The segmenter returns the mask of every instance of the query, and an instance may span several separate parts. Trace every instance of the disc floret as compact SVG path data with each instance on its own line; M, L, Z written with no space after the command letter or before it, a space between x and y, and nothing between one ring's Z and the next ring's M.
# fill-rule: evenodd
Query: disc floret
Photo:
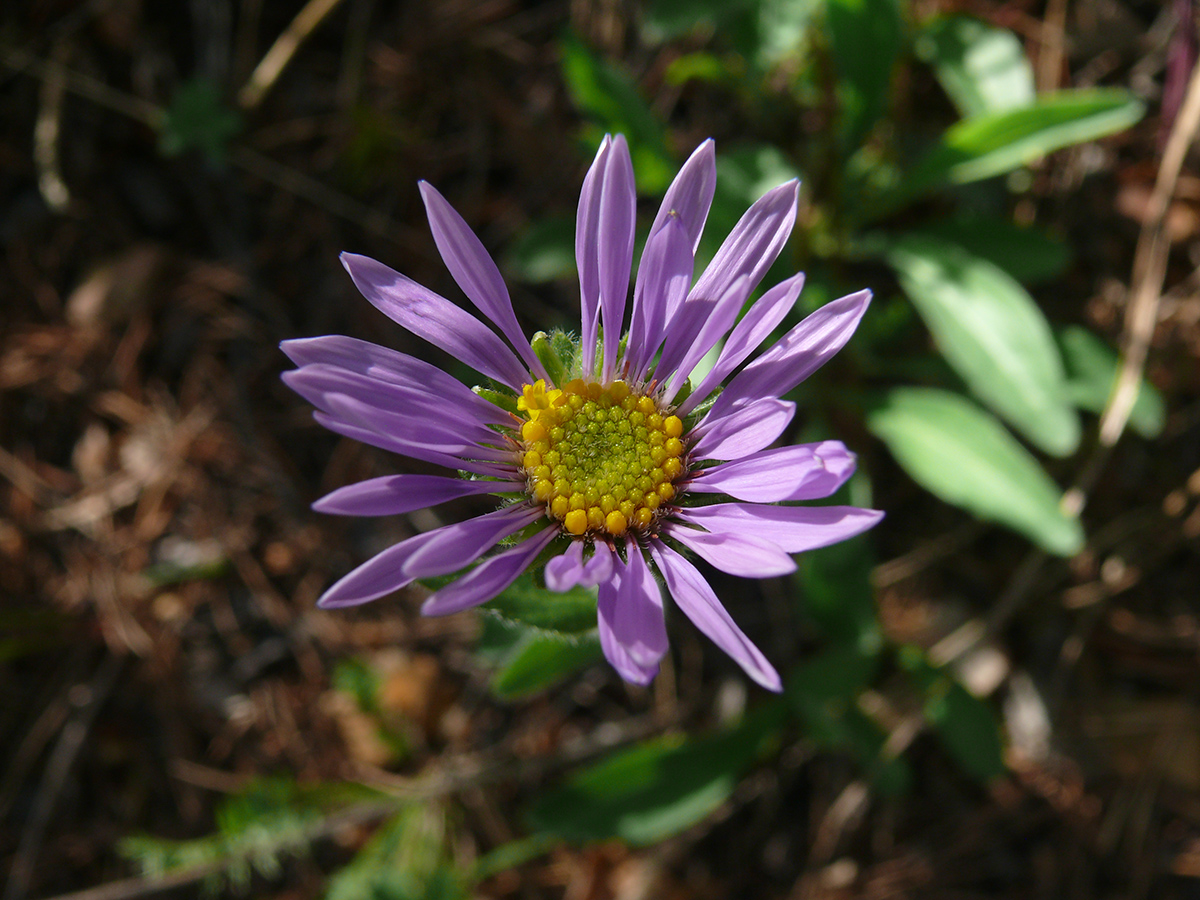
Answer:
M652 396L635 392L622 380L606 385L575 379L561 388L547 388L543 379L524 387L517 407L528 417L519 427L527 491L534 502L545 504L547 515L560 522L566 532L577 537L587 534L619 536L629 531L647 532L660 515L660 510L677 496L677 482L686 470L682 419L659 406Z

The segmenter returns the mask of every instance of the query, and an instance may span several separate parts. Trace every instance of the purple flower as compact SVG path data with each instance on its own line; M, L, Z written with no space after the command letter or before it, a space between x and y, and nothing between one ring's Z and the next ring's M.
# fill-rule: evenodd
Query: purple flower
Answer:
M781 690L778 673L733 621L688 554L736 576L769 577L794 571L793 554L841 541L874 526L883 513L851 507L779 505L831 496L854 471L855 457L837 441L767 449L788 426L796 407L781 398L840 349L852 334L871 297L865 290L826 304L737 371L793 307L803 284L799 274L770 289L737 320L747 299L782 250L794 224L798 186L795 180L767 192L742 218L693 286L694 256L714 193L715 157L711 139L695 150L670 187L650 231L636 279L626 339L622 337L633 254L636 198L632 165L624 137L605 138L585 179L577 214L576 247L582 312L579 338L522 335L500 272L472 230L431 185L420 184L435 242L453 277L484 321L373 259L344 253L341 260L361 293L391 319L488 377L501 389L479 394L426 362L351 337L329 336L283 342L283 350L299 366L283 379L317 407L316 420L337 433L460 473L459 477L398 473L338 489L314 504L318 511L351 515L401 514L469 495L495 494L497 510L420 534L388 548L337 581L318 601L325 608L368 602L417 581L467 570L426 599L423 613L446 615L488 602L543 556L548 588L598 587L598 629L604 654L625 680L644 685L653 678L668 647L660 582L687 617L766 689ZM689 376L724 337L715 365L693 386Z

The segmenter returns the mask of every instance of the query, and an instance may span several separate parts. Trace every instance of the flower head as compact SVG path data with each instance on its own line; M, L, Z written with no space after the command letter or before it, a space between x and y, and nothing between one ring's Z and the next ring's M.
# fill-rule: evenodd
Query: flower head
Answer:
M350 606L377 598L419 580L468 570L429 596L421 610L430 616L453 613L490 601L545 555L545 585L559 592L579 585L598 588L598 628L604 654L625 680L645 685L653 678L668 647L659 579L686 616L768 690L781 689L779 675L731 618L686 552L736 576L762 578L794 571L793 554L840 541L872 527L883 514L855 507L786 505L830 496L854 471L854 456L838 441L769 448L789 424L796 406L782 397L837 352L851 336L871 297L866 290L832 301L809 316L738 371L794 305L804 280L799 274L768 290L738 319L745 303L788 239L796 215L797 183L792 181L768 192L745 214L693 286L694 257L716 185L712 140L695 150L670 187L650 231L637 274L627 330L623 330L633 255L636 193L626 141L605 137L584 182L577 215L576 250L581 299L580 338L524 338L499 270L470 228L431 185L420 184L435 242L452 276L486 322L373 259L344 253L341 261L364 296L391 319L491 379L499 390L475 392L429 363L362 341L336 335L284 342L283 349L298 367L283 379L317 407L316 420L337 433L422 461L458 470L460 477L416 474L389 475L340 488L314 504L318 511L354 515L407 513L468 495L495 494L498 507L492 512L416 535L386 549L336 582L318 601L324 607ZM714 365L695 385L689 378L724 338Z

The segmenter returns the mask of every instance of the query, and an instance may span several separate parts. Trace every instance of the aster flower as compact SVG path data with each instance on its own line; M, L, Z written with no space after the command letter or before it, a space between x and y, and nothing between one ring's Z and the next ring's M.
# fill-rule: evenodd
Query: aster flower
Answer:
M871 297L864 290L823 305L742 368L791 309L803 285L799 274L768 290L737 320L749 296L782 250L794 225L798 185L794 180L769 191L748 210L693 285L694 256L714 193L716 175L713 141L701 143L675 178L651 227L634 285L628 330L623 332L634 245L636 195L632 165L624 137L605 137L584 181L577 215L576 252L581 298L580 336L523 336L499 270L471 229L432 185L419 184L436 245L455 281L485 321L373 259L346 253L341 260L361 293L389 318L492 380L494 390L471 389L427 362L363 341L336 335L283 342L282 348L298 367L283 379L317 407L316 421L339 434L460 473L458 477L400 473L346 486L317 501L313 508L328 513L371 516L406 513L470 495L494 495L496 510L410 537L381 552L336 582L318 601L324 608L362 604L421 580L467 571L430 595L421 609L427 615L451 614L490 601L542 559L547 588L597 587L599 638L608 661L629 682L646 684L653 678L668 647L660 579L681 611L764 688L781 690L780 676L732 619L689 555L733 575L759 579L794 572L793 554L844 540L873 526L883 514L853 507L789 505L830 496L852 474L856 458L838 441L769 448L792 420L796 405L781 398L836 353L851 336ZM724 337L713 367L693 385L689 376Z

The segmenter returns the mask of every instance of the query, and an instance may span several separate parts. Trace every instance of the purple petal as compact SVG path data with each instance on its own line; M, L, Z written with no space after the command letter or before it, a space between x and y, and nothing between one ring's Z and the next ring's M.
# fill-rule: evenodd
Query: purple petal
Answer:
M473 316L426 288L375 260L355 254L343 253L340 260L365 298L395 322L485 375L517 391L532 380L527 371L500 338Z
M827 441L816 444L788 446L766 450L700 471L689 485L689 490L706 493L723 493L741 500L766 503L825 498L835 491L854 473L856 457L839 441Z
M871 298L870 290L864 290L828 303L804 319L774 345L733 378L715 402L709 415L718 414L740 403L765 396L781 397L810 375L841 349L853 333Z
M477 405L470 403L464 405L458 397L434 395L422 388L391 383L333 366L314 364L283 373L282 380L292 389L318 408L329 411L326 397L336 394L350 397L382 413L403 416L421 424L422 431L426 423L434 430L446 431L476 442L496 442L499 437L477 414Z
M797 569L794 560L772 542L761 538L727 532L714 534L697 530L672 523L668 523L663 532L685 546L717 568L730 574L750 578L761 578L789 574Z
M679 221L685 228L690 239L693 255L698 247L714 194L716 182L715 147L714 141L710 138L699 145L682 167L665 194L663 202L650 230L652 236L673 219Z
M535 520L542 511L520 506L511 506L462 522L449 525L413 536L386 549L350 572L327 590L317 602L323 608L335 608L359 604L378 598L410 584L416 579L447 573L466 566L504 538ZM436 572L437 566L424 566L413 562L428 550L430 556L436 557L448 544L458 551L455 564Z
M586 587L594 587L609 578L613 570L614 553L606 543L594 542L592 556L585 562L583 558L584 544L580 541L572 541L566 552L548 561L543 572L547 589L559 592L567 591L577 586Z
M727 237L698 281L692 292L692 296L712 298L723 294L736 279L744 275L748 276L751 292L783 249L794 225L799 184L795 179L769 191L751 206Z
M442 258L458 285L475 306L501 331L524 361L538 377L549 380L542 364L533 352L518 323L507 288L499 270L488 252L464 220L432 185L422 180L419 187L435 242Z
M329 335L321 337L283 341L279 347L300 367L320 364L341 368L373 379L407 387L418 388L437 396L446 396L463 405L473 407L477 419L491 424L512 425L511 415L473 392L465 385L430 363L372 343L340 335Z
M840 542L863 532L875 525L885 515L880 511L843 506L810 507L762 505L750 503L726 503L708 506L682 509L676 513L676 518L699 525L714 533L724 532L755 535L771 541L789 553L798 553Z
M676 218L668 218L665 224L649 237L638 268L629 336L626 351L626 361L631 379L640 381L666 335L666 324L687 295L694 267L694 258L685 226Z
M693 429L692 435L699 433L699 438L690 450L692 458L702 460L732 460L747 456L768 446L782 434L793 417L796 407L794 403L771 398L764 398L741 406L725 416L704 422L704 430Z
M650 550L676 604L700 630L741 666L754 681L770 691L782 691L782 683L776 671L761 653L733 621L699 571L684 558L659 541L651 541Z
M632 163L624 136L618 134L613 140L603 180L599 216L598 255L601 314L603 326L603 379L606 383L614 377L617 354L629 286L633 252L636 210L636 193ZM589 348L584 343L583 352L586 357Z
M558 533L558 526L550 526L523 542L488 559L463 576L438 590L427 598L421 609L422 615L437 616L455 613L477 606L494 598L513 583L529 566Z
M480 494L519 491L524 483L473 480L435 475L413 474L398 474L375 478L345 486L330 493L315 502L312 508L321 513L360 516L379 516L399 514L430 507L463 497Z
M803 287L805 276L800 273L771 288L751 307L733 329L721 352L715 365L679 408L680 416L686 415L711 394L713 390L765 340L793 307Z
M431 449L419 441L409 441L379 432L318 410L313 412L313 418L325 428L335 433L397 454L448 468L460 470L474 474L508 480L515 477L515 466L482 461L465 459Z
M517 455L515 450L483 445L470 437L464 437L452 423L440 422L423 415L417 416L389 413L343 394L329 393L322 396L322 406L330 421L340 421L374 433L387 442L373 441L367 442L419 459L423 459L453 468L463 459L485 460L497 463L512 463ZM429 458L421 453L438 454L440 459ZM500 436L493 433L496 440L500 441ZM328 427L327 421L321 420Z
M557 592L564 592L576 587L583 575L584 564L583 559L583 542L572 540L565 552L547 561L543 571L544 581L548 589Z
M607 659L624 679L643 686L652 680L667 649L668 643L660 590L638 547L631 542L629 549L629 564L623 563L617 558L612 576L598 587L598 625L601 645Z
M585 563L579 585L585 587L594 587L601 583L609 578L613 570L617 556L608 544L596 541L593 545L593 554Z
M698 363L732 327L750 292L751 285L748 278L743 276L734 281L716 303L710 313L703 315L679 362L673 365L667 363L667 351L664 347L663 358L659 365L660 379L670 378L667 397L674 396L683 386ZM689 306L697 302L690 297L684 303L669 328L669 333L674 334L675 323L680 323L680 332L685 331L684 322Z
M577 212L575 244L576 260L580 283L581 323L581 348L588 348L581 354L582 376L589 379L592 375L600 306L600 270L597 252L599 241L601 198L605 171L612 143L612 136L606 135L584 180Z
M404 564L405 573L415 578L429 578L457 571L476 559L501 540L518 531L544 515L544 508L518 503L491 513L438 529L439 537L424 544L415 551Z

